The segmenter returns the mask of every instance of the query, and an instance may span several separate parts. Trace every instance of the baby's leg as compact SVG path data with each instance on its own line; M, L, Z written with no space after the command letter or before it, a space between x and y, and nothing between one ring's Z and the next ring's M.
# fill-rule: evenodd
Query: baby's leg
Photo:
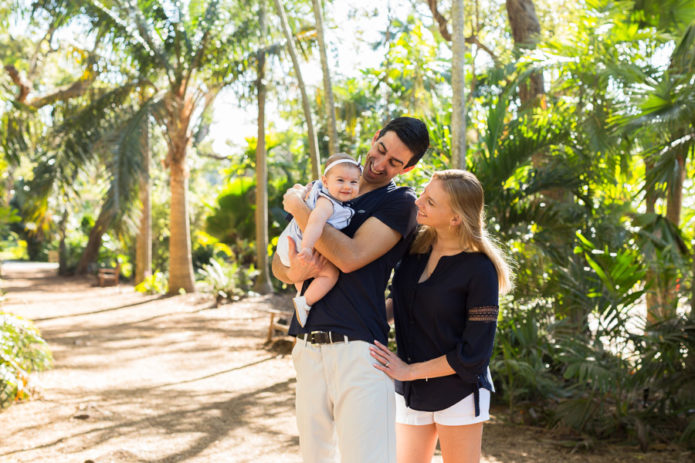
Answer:
M329 262L327 263L320 272L309 285L304 295L307 304L311 306L325 296L335 285L338 279L339 271L336 266Z

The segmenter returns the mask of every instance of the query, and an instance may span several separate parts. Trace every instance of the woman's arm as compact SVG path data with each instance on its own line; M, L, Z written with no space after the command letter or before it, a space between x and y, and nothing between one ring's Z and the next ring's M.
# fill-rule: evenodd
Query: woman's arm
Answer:
M418 379L425 379L451 375L457 373L449 364L445 355L423 362L419 362L408 364L401 360L396 354L392 352L385 346L377 341L375 341L375 346L370 346L370 354L381 363L374 364L374 367L382 371L393 379L404 381L410 381Z

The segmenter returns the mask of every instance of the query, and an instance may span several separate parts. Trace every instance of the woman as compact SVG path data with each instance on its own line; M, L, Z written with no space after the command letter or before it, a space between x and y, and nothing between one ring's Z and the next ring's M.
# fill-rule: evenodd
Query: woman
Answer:
M477 462L480 458L483 422L489 419L490 394L493 389L488 367L493 345L498 311L498 293L510 291L512 284L509 268L502 253L487 236L484 223L484 196L481 184L472 173L460 169L436 172L416 202L420 227L408 254L401 261L394 274L392 293L386 304L394 313L398 351L397 356L377 341L371 349L372 356L379 361L374 366L396 380L396 415L397 457L399 463L431 462L438 437L444 462Z

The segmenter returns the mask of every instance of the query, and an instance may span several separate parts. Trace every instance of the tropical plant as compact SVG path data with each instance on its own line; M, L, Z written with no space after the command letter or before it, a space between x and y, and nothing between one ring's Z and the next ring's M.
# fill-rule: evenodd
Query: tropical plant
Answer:
M168 151L165 163L170 173L171 202L169 248L169 291L176 294L179 290L194 291L189 218L187 167L190 141L203 115L209 109L221 89L233 83L245 69L251 52L252 36L249 32L254 29L257 19L253 11L238 1L218 2L214 0L206 3L174 4L169 8L157 3L149 3L140 5L115 3L107 5L97 2L87 2L86 12L93 21L91 29L101 37L105 43L125 52L131 68L140 71L130 79L146 90L141 111L152 115L162 128Z
M144 278L145 279L134 287L135 291L145 294L164 294L168 292L168 276L164 273L156 271L154 273Z
M0 408L8 407L15 401L29 398L31 394L30 380L29 376L32 372L44 370L50 367L52 363L52 355L45 342L41 337L39 331L30 321L9 313L0 312Z
M238 275L239 269L236 263L229 265L225 263L221 263L216 259L212 259L209 264L204 265L200 272L203 277L203 282L209 287L209 291L215 298L215 303L216 307L223 303L225 300L230 301L240 293L238 281Z

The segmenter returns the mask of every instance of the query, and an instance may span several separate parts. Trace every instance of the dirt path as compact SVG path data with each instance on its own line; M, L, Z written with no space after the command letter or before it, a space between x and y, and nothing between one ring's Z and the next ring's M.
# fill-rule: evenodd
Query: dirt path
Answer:
M3 289L9 293L1 309L34 320L55 354L54 369L35 375L41 396L29 402L16 404L0 414L0 462L108 463L113 462L299 462L297 430L293 410L295 382L290 356L263 346L268 317L264 310L274 306L288 307L288 299L280 296L253 297L214 310L208 297L194 294L168 298L142 297L129 286L95 288L91 279L59 278L49 264L4 264ZM557 445L547 430L511 425L498 417L485 427L483 462L575 462L692 461L692 455L671 448L645 455L625 446L604 447L590 454L571 454Z

